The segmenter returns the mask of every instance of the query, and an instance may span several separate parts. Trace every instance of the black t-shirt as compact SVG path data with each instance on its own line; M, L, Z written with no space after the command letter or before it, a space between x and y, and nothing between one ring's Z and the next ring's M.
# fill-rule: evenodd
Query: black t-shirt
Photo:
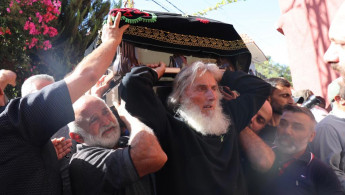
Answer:
M204 195L215 194L219 195L240 194L246 194L246 190L240 163L239 154L238 134L249 122L251 118L258 110L264 102L269 94L270 87L267 83L256 77L240 72L234 72L226 71L219 85L231 87L229 88L233 90L237 90L241 94L239 98L231 101L222 101L224 113L231 116L232 124L229 128L226 134L219 136L204 136L192 129L183 121L171 115L155 95L152 89L153 85L157 80L157 74L152 70L146 67L140 67L138 68L133 68L131 72L124 77L120 91L121 97L126 103L126 108L129 113L143 121L144 123L153 129L163 149L166 153L168 157L168 161L161 170L156 173L157 183L157 191L159 195L178 194L193 194Z
M277 129L278 128L267 124L259 133L260 134L258 134L261 139L268 145L271 147L273 147L273 143L275 139Z
M74 120L74 112L66 83L63 81L59 81L44 88L38 92L26 96L21 98L11 100L2 110L0 116L0 128L1 132L0 139L0 194L61 194L61 181L56 153L50 139L53 134L69 122Z
M290 159L286 161L281 161L280 154L278 150L274 149L276 155L276 159L270 171L257 180L262 184L262 194L296 195L303 194L307 195L309 194L326 195L330 195L343 194L340 184L334 172L326 165L316 158L314 156L308 149L306 151L300 158L296 159Z

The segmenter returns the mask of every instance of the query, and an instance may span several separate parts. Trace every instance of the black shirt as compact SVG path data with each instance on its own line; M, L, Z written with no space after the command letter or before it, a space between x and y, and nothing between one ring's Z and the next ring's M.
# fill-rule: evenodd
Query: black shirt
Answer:
M278 128L267 124L262 130L260 130L259 134L258 134L261 139L268 145L271 147L273 147L273 145L275 138L277 129Z
M274 150L276 154L276 159L272 168L266 175L266 182L263 186L263 194L278 195L300 195L309 194L328 195L343 194L340 184L334 172L326 165L319 160L307 149L301 157L297 159L290 159L286 161L281 161L280 152L275 148ZM264 177L260 177L262 182Z
M226 71L223 76L220 85L230 87L230 89L239 91L241 96L235 100L223 102L224 113L231 116L232 124L229 128L226 134L219 136L204 136L192 129L183 121L171 115L155 95L152 89L153 83L157 81L157 74L152 70L146 67L140 67L138 68L133 68L131 72L124 77L120 90L122 99L126 101L126 108L130 114L137 117L154 130L155 133L168 157L168 161L161 170L156 173L157 191L159 195L178 194L193 194L204 195L215 194L219 195L242 194L246 194L246 190L240 163L239 154L238 134L249 122L251 118L260 108L269 94L270 85L256 77L240 72L234 72Z
M44 88L36 93L30 94L24 97L12 100L1 110L0 119L0 192L2 194L61 194L61 181L59 175L59 170L56 153L52 144L50 138L54 133L69 122L74 120L74 114L67 86L64 81L59 81Z

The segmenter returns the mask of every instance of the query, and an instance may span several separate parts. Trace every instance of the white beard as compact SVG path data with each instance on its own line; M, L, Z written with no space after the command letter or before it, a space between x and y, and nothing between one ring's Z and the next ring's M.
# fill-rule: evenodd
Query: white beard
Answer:
M188 98L182 102L180 107L177 111L178 114L184 119L186 123L196 131L202 134L203 135L216 135L218 136L226 133L230 124L230 120L229 117L222 112L222 108L219 101L217 102L215 110L211 111L208 115L203 114L198 106L194 105Z
M86 132L85 131L85 135L83 135L84 143L88 145L89 146L98 146L106 148L113 148L117 143L119 139L120 135L120 130L119 125L115 125L112 121L108 126L104 126L100 128L99 133L98 135L92 135ZM115 131L109 132L107 136L108 137L102 137L103 132L107 130L112 127L115 127Z

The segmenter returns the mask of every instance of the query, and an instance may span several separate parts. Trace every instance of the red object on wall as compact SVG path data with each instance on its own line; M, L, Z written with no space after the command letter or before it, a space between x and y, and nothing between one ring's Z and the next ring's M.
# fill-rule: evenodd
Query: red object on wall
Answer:
M287 41L289 60L289 64L292 76L293 85L295 90L306 89L312 90L316 94L327 98L327 85L339 75L333 71L330 65L324 63L323 56L330 44L328 36L328 30L332 20L338 8L344 0L279 0L282 15L278 23L278 31L285 35Z

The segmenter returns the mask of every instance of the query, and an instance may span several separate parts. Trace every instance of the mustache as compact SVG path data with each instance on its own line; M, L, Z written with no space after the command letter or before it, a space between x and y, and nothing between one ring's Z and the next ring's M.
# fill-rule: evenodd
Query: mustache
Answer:
M116 128L117 126L117 124L116 126L114 122L110 122L110 124L102 127L98 130L101 132L99 132L101 136L105 131L106 131L112 128Z

